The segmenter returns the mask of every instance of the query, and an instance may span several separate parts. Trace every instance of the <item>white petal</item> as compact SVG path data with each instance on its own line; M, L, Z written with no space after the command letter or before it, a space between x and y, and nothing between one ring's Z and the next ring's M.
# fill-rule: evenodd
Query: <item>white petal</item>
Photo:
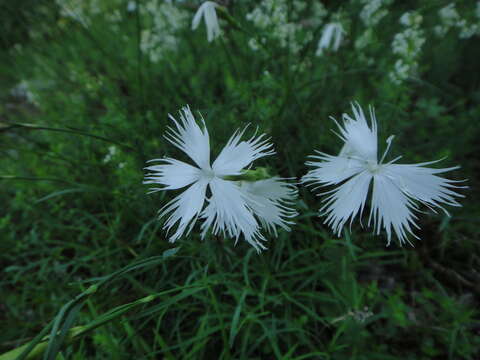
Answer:
M203 129L200 128L195 119L189 107L188 106L181 108L179 123L172 115L168 115L175 124L176 129L169 127L165 138L174 145L183 151L201 168L210 168L210 155L209 136L202 117L202 120Z
M256 196L264 197L272 200L277 201L283 200L290 201L296 198L297 194L296 186L292 184L283 180L288 180L277 177L273 177L268 179L251 182L246 181L242 181L240 185L242 189L246 190L250 194Z
M195 30L199 25L202 16L203 16L205 23L207 31L207 38L209 42L213 41L217 37L220 35L220 29L215 7L220 6L214 2L210 1L205 1L198 9L193 19L192 24L192 29Z
M356 105L352 103L352 107L354 118L352 118L347 114L342 114L343 124L343 128L339 123L340 137L346 142L339 155L341 156L356 157L366 161L377 161L377 127L375 115L373 110L370 106L371 128L369 127L362 109L358 103Z
M318 45L319 48L324 49L328 49L332 40L334 25L330 23L330 24L325 25L322 31L322 35Z
M334 51L337 51L341 43L344 32L342 25L339 23L329 23L324 26L322 32L321 38L318 44L316 55L321 56L324 50L330 48Z
M332 47L332 50L337 51L341 43L343 34L343 28L341 24L337 23L335 25L335 41Z
M170 158L166 158L162 159L150 160L162 162L165 164L149 166L144 169L151 171L145 175L144 184L157 184L164 186L153 191L162 190L168 190L181 188L191 184L200 178L201 174L199 169L181 161Z
M392 228L401 244L407 241L408 243L407 235L410 234L417 238L413 233L411 226L418 227L415 223L416 216L412 212L416 207L412 200L407 197L400 189L392 178L385 175L382 171L374 175L374 183L372 195L372 204L370 213L369 224L373 217L374 228L378 235L382 226L387 231L387 246L391 243Z
M241 191L237 183L230 181L226 181L215 177L210 183L210 187L212 195L207 206L202 213L201 217L206 220L202 225L202 235L203 237L211 226L213 234L221 233L225 236L235 237L236 242L242 233L247 242L249 242L258 252L265 248L260 241L266 241L259 231L258 224L253 215L247 203L247 195Z
M204 12L204 4L202 4L197 10L192 21L192 30L196 30L197 29L199 25Z
M272 149L273 145L266 139L264 134L257 137L254 136L247 141L239 141L245 130L244 130L235 132L217 157L212 166L213 169L218 176L233 175L238 175L242 169L246 167L255 160L262 157L274 154Z
M367 171L363 171L328 193L330 193L330 195L322 201L326 204L319 210L328 216L324 222L324 223L328 224L339 237L343 228L343 227L350 217L350 226L357 214L362 214L365 204L370 183L373 175Z
M170 242L174 242L183 235L188 226L187 235L189 233L203 207L207 184L206 180L201 179L193 184L187 189L164 206L160 211L159 217L162 217L171 212L166 221L164 227L169 231L178 221L178 226L174 234L169 239Z
M270 232L277 236L276 225L290 232L289 224L294 224L289 219L297 215L296 211L287 206L296 198L297 190L295 186L283 181L279 178L270 178L272 179L262 180L254 182L241 182L241 188L248 196L246 199L247 203L254 213L260 220L263 226Z
M210 6L208 9L205 13L205 21L207 29L207 39L210 43L212 41L217 37L218 37L220 33L220 29L217 15L215 9L216 3L212 3L215 5Z
M309 171L302 179L302 183L318 183L322 186L339 184L352 176L361 172L365 168L364 163L356 159L348 158L347 157L333 156L324 153L316 152L320 155L309 156L312 158L324 161L309 161L305 164L315 168Z
M453 206L461 206L453 197L465 197L453 191L452 188L464 188L453 184L459 181L446 179L435 175L435 174L447 172L459 168L457 167L438 169L429 168L424 166L435 162L412 164L390 164L382 166L383 173L393 181L404 194L430 207L439 207L446 211L439 203L444 203Z

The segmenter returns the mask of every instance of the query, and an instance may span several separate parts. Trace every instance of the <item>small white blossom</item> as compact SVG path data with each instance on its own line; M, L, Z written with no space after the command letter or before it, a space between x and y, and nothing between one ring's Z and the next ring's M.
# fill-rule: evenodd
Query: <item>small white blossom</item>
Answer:
M170 115L170 119L174 122L175 128L171 127L165 136L167 140L187 154L194 161L196 167L172 158L153 159L161 164L146 167L150 172L146 174L144 183L160 185L161 187L152 188L150 192L180 189L186 187L188 188L164 206L160 211L160 217L168 216L164 226L168 231L177 225L176 230L169 240L174 242L182 236L189 233L198 218L203 220L201 227L202 239L210 228L214 234L220 234L238 239L242 235L258 252L265 248L261 241L267 241L261 233L258 220L271 232L276 233L275 227L279 226L288 230L289 219L297 213L286 206L294 198L296 191L293 186L277 178L249 182L244 180L238 181L227 179L230 177L241 176L245 168L249 167L254 160L274 154L272 147L265 135L255 136L246 141L241 141L244 130L235 132L212 164L210 162L210 149L209 136L202 118L203 129L198 125L188 106L181 109L179 122ZM207 199L207 188L210 194ZM203 207L206 199L207 205Z
M131 1L128 2L127 7L127 11L130 12L134 12L136 10L137 6L136 1L131 0Z
M461 206L454 197L464 197L452 190L461 187L453 184L458 182L435 175L453 170L459 167L436 169L425 167L438 161L434 161L416 164L394 164L399 158L383 163L394 136L387 138L388 146L379 162L377 156L377 124L373 109L370 108L371 125L369 126L360 105L352 105L354 119L343 113L343 126L337 124L340 132L339 137L344 141L344 145L338 157L319 152L310 158L316 159L305 164L314 168L303 177L302 182L315 184L319 187L335 185L335 189L327 192L328 196L323 200L324 204L319 211L327 217L325 221L339 237L344 226L350 219L350 225L357 215L361 216L366 203L370 185L373 181L372 198L368 226L373 218L374 231L379 234L381 227L385 228L389 245L393 229L401 245L408 240L407 234L413 235L412 227L418 228L414 211L418 211L418 202L430 208L437 207L445 211L441 205L443 203L453 206Z
M467 38L473 36L476 32L476 28L468 25L465 19L462 19L456 8L455 2L450 4L437 11L440 19L439 24L435 26L434 30L437 36L442 37L448 33L450 29L456 28L460 30L460 38Z
M141 15L149 20L149 26L141 30L140 48L143 53L147 54L150 60L155 63L164 58L167 53L176 51L181 39L177 36L177 32L183 29L187 23L189 15L188 12L182 9L170 2L164 1L160 2L157 0L150 0L139 4L139 11Z
M90 24L89 13L89 3L76 0L55 0L56 4L60 7L60 14L62 17L69 18L78 22L87 28Z
M416 12L405 12L400 18L399 22L406 27L402 32L395 34L392 43L392 47L393 53L399 56L395 62L394 68L388 74L390 78L398 85L410 77L419 75L417 71L421 54L422 48L426 40L424 33L420 26L423 20L422 16Z
M215 7L219 7L219 5L214 2L210 1L205 1L198 9L193 19L192 24L192 30L197 29L203 16L205 23L207 31L207 38L209 42L213 41L215 39L220 36L221 32Z
M103 163L107 163L111 161L113 157L117 154L117 150L116 146L112 145L108 147L108 152L106 156L104 157L103 162Z
M406 63L401 59L399 59L395 62L394 69L394 70L389 73L389 77L395 84L399 85L409 78L410 75L412 71L410 65Z
M26 81L27 80L23 80L20 82L14 87L10 90L11 95L24 98L29 102L34 105L38 105L38 99L36 95L32 92L32 88L30 82Z
M400 18L399 22L403 25L409 27L415 27L420 26L423 20L423 16L415 12L405 12Z
M392 0L361 0L365 5L360 12L359 16L363 23L368 27L372 27L378 24L388 13L388 9L384 8L392 3Z
M326 9L321 2L308 2L300 0L296 0L289 5L290 2L286 0L262 0L256 2L255 8L250 12L246 14L246 19L261 31L261 42L264 43L268 40L272 40L278 43L281 48L288 49L291 53L296 54L313 38L313 31L316 27L320 26L327 13ZM255 51L259 49L253 41L249 41L249 46Z
M337 51L341 43L344 32L342 25L337 22L335 23L330 23L324 26L320 40L317 47L316 56L321 56L326 49L330 49L333 51Z
M413 28L408 28L401 33L395 34L392 44L392 49L394 54L397 54L410 59L414 59L418 57L423 46L426 40L423 36L423 31Z
M453 26L460 20L460 16L457 11L454 3L452 3L447 6L439 10L439 15L441 20L443 24L444 25L452 27Z
M254 51L258 51L259 50L261 45L258 42L255 38L250 38L248 42L249 47Z
M464 24L460 29L460 31L459 38L463 39L467 39L477 34L480 34L480 29L479 25L475 24Z
M475 35L480 34L480 25L476 23L471 23L465 19L461 17L456 8L455 3L452 3L439 10L440 24L435 26L434 30L437 36L444 36L448 33L450 29L455 29L459 30L459 39L467 39ZM477 2L476 14L480 18L480 2Z

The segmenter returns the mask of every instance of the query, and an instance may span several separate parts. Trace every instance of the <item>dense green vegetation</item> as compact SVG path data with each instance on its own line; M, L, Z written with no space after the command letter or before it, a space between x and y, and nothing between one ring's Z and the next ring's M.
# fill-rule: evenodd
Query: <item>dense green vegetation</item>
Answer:
M367 1L279 1L270 9L271 1L224 1L229 15L221 15L222 36L208 43L204 25L192 32L190 23L199 2L187 0L166 5L161 1L91 0L85 1L7 0L0 2L0 187L0 355L27 343L57 320L60 325L45 353L49 359L476 359L480 357L479 287L480 282L479 203L480 67L480 5L470 1L457 2L458 19L441 15L448 1L379 1L380 7L366 14ZM340 150L340 140L329 130L336 126L329 116L340 119L352 101L375 106L379 127L381 152L389 134L397 135L389 157L403 156L404 164L446 158L437 167L462 166L446 176L468 180L461 208L449 208L452 217L426 209L419 219L421 241L402 248L395 241L386 248L386 237L361 227L358 221L338 239L317 215L321 200L301 185L295 206L299 213L291 232L280 231L278 238L269 237L268 249L259 255L248 243L212 235L201 241L198 227L175 244L169 243L155 213L175 194L166 191L147 196L148 187L142 184L146 160L166 155L186 158L162 138L172 114L186 104L204 116L216 155L235 129L249 124L271 137L277 154L255 163L270 168L283 177L302 177L306 172L305 159L315 149L334 154ZM325 23L340 22L345 30L339 50L327 49L318 55L317 46ZM412 36L403 50L391 45L396 35L409 29ZM408 25L398 21L407 10L416 16ZM282 31L291 28L296 25L294 34L285 38ZM400 60L404 66L400 75L394 66ZM271 23L260 22L262 13Z

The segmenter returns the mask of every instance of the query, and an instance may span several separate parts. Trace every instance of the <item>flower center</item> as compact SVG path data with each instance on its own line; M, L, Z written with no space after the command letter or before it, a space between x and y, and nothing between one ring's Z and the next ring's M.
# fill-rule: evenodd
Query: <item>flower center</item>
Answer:
M210 168L202 168L201 170L202 176L206 178L209 182L210 181L216 176L214 170Z
M368 160L366 164L367 165L367 169L372 173L377 173L379 171L380 167L380 166L377 162L372 160Z

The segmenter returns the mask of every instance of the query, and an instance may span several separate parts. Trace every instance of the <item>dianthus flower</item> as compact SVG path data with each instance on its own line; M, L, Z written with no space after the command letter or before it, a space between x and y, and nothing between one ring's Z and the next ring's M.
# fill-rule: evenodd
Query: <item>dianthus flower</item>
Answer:
M377 124L373 109L370 107L371 126L368 125L364 114L360 106L352 104L354 119L343 113L343 126L337 123L340 132L339 136L345 143L338 157L316 151L319 155L310 156L318 161L308 161L306 165L313 167L302 179L303 183L315 184L319 187L333 185L337 187L328 192L320 211L327 216L325 221L339 237L349 218L351 224L356 216L361 215L365 206L370 186L373 180L372 196L368 226L373 218L374 230L378 235L382 226L386 231L389 246L393 229L401 244L407 241L407 234L413 235L412 226L418 228L416 221L417 217L413 211L418 209L418 202L432 209L437 206L446 212L441 203L453 206L461 206L454 198L463 196L451 190L462 186L453 185L459 181L446 179L436 175L459 168L458 166L440 169L429 168L428 165L438 162L434 161L415 164L394 164L400 157L395 158L387 163L383 162L393 139L391 135L387 140L387 148L379 162L377 156Z
M252 179L247 172L254 173L254 170L246 170L254 160L274 154L273 146L264 135L254 136L246 141L240 141L244 131L236 130L214 162L210 164L210 150L209 135L202 118L202 129L197 123L188 105L180 111L180 122L170 115L170 119L174 122L175 128L170 127L165 137L168 141L188 155L196 165L196 167L169 157L151 160L161 164L146 167L149 172L145 177L144 184L157 184L163 186L152 188L150 192L188 188L164 206L160 211L160 217L168 215L164 227L169 231L178 224L175 231L168 239L172 242L189 233L198 218L203 220L201 227L203 238L210 228L216 234L233 237L237 242L241 234L258 252L266 247L261 243L267 239L261 234L259 222L276 235L276 225L288 230L289 219L297 214L287 206L296 196L296 187L276 177L266 179L262 176ZM205 199L207 203L204 209Z

